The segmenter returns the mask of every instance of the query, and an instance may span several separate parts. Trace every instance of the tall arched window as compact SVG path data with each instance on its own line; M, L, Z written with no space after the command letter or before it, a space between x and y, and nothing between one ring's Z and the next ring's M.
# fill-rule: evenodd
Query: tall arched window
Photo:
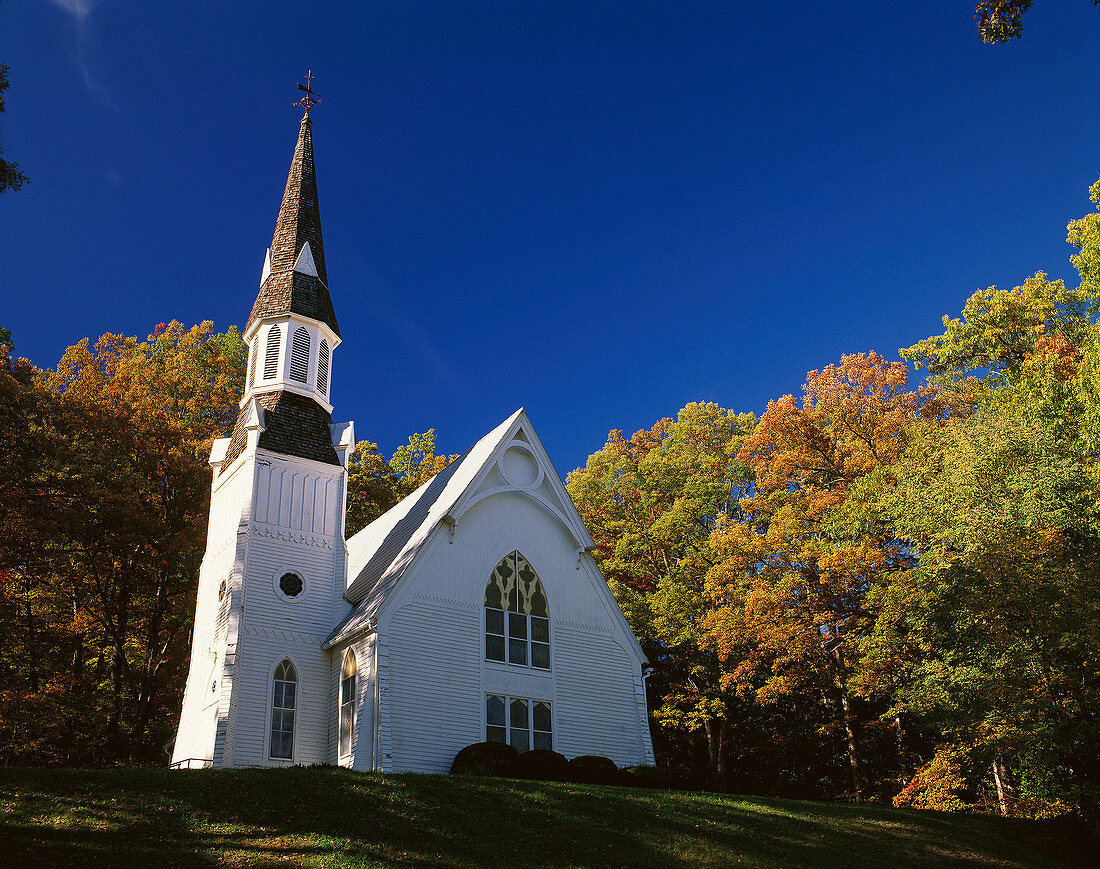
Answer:
M285 658L276 669L273 679L273 691L270 746L270 757L276 759L292 759L297 676L293 664Z
M353 650L349 648L345 655L340 686L339 729L339 753L342 758L352 754L352 737L354 729L355 717L357 670L357 661Z
M320 392L327 393L329 372L330 356L329 346L326 340L322 339L319 346L317 380L317 387Z
M277 325L270 328L267 334L264 369L263 370L263 379L267 380L272 379L276 376L279 353L281 345L281 331Z
M292 340L291 355L289 373L289 378L304 383L308 381L308 369L310 350L310 337L308 332L304 327L300 327L295 330Z
M255 381L255 375L257 364L257 358L259 350L259 342L257 340L250 349L250 354L248 380L248 388L252 387Z
M486 587L485 598L486 659L542 669L550 669L550 650L548 604L546 596L537 574L521 553L514 551L500 562L493 571Z

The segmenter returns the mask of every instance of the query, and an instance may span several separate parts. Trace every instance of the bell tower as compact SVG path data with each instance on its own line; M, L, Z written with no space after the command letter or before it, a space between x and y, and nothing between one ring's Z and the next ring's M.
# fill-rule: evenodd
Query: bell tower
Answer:
M334 352L342 339L329 293L313 156L311 109L319 100L308 75L299 103L304 111L272 241L265 258L258 292L243 333L249 350L246 387L231 435L215 441L210 455L213 477L207 548L200 572L189 674L172 760L173 766L252 766L331 762L336 750L330 705L331 661L321 645L346 607L344 525L348 455L355 445L352 423L333 424L330 396Z

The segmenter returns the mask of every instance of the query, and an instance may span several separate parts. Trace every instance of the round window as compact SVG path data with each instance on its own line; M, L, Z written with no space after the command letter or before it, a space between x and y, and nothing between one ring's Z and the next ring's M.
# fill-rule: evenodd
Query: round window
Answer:
M283 575L279 582L279 586L282 593L288 597L295 597L301 594L304 586L301 577L294 573L287 572Z

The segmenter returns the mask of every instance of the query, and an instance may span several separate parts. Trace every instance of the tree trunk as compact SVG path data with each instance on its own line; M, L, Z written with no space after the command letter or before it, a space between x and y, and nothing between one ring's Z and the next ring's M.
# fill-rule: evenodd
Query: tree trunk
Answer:
M896 735L896 743L899 775L903 784L911 779L914 773L907 754L905 743L905 734L900 713L896 713L894 720Z
M1009 802L1016 799L1016 792L1011 782L1003 756L1002 750L997 748L992 764L992 771L997 793L999 810L1002 817L1009 817Z
M847 744L853 788L857 802L862 802L863 782L858 744L854 730L849 700L846 691L841 691L841 698L844 723L847 739Z
M704 729L708 754L708 772L712 783L716 783L720 762L720 737L715 720L708 718L704 722Z

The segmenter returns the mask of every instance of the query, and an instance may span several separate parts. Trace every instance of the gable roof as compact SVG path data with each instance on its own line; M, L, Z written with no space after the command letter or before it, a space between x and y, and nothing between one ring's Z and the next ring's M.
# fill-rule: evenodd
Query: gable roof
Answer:
M355 607L347 618L332 631L326 645L363 627L375 613L402 576L430 535L491 460L497 448L508 436L523 413L520 408L453 462L388 511L347 540L349 582L345 596Z

